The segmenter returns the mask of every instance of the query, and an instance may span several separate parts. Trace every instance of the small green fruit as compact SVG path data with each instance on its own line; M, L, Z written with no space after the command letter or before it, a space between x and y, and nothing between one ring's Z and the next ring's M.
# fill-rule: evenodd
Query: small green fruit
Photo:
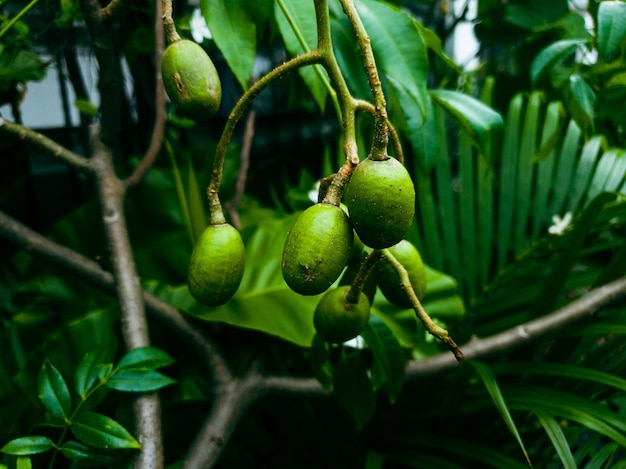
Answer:
M193 41L183 39L172 43L166 49L163 55L161 71L164 85L166 92L179 114L185 117L199 121L208 119L216 113L220 105L222 95L221 84L216 68L208 55L202 47Z
M188 283L189 291L196 300L208 306L218 306L224 304L234 295L240 284L243 275L245 264L245 248L240 233L232 225L224 223L217 225L209 225L200 236L192 253L188 273Z
M327 292L320 300L317 305L314 314L314 326L319 336L326 341L332 343L342 343L359 335L369 320L370 310L370 304L366 295L360 295L358 303L350 303L346 300L345 296L350 287L348 286L341 286Z
M426 274L423 262L419 253L413 244L406 240L402 240L397 244L389 248L390 253L402 264L407 271L411 285L419 301L424 297L426 290ZM383 258L377 264L375 268L375 278L378 286L386 299L391 303L401 308L411 308L412 304L401 284L400 278L394 268Z
M315 295L326 291L337 279L346 265L350 254L353 242L353 231L348 218L342 209L333 205L320 203L306 209L298 218L287 235L282 258L282 272L287 285L294 291L303 295Z
M382 249L395 245L405 237L413 221L415 210L415 189L409 173L403 165L394 158L389 157L385 160L379 161L368 158L363 161L355 168L347 188L345 200L354 229L364 244L375 249Z

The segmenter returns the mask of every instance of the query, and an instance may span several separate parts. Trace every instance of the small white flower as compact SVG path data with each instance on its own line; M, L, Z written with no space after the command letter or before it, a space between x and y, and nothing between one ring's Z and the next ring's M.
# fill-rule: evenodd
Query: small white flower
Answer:
M308 193L308 197L314 204L318 203L318 195L321 182L322 181L317 181L315 185L315 188L309 191Z
M202 14L200 9L196 8L193 12L190 22L190 26L193 39L198 43L202 43L204 39L211 39L212 36L210 31Z
M344 342L343 346L350 347L356 349L363 349L364 347L364 341L363 339L360 335L348 341Z
M571 212L567 212L562 218L558 215L553 215L552 220L553 224L548 228L548 233L556 235L562 235L566 229L570 226L573 217Z

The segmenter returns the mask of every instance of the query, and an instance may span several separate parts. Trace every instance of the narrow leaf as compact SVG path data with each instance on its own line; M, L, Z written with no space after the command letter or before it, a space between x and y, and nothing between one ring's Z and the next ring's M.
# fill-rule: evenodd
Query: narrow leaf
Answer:
M0 449L0 452L17 456L23 456L42 453L54 447L54 443L49 438L42 436L29 436L15 439L10 441Z
M140 368L152 370L167 366L175 362L169 354L158 348L148 346L146 347L139 347L131 350L122 357L117 365L116 369L133 368Z
M494 404L500 413L511 433L517 441L529 465L532 466L529 457L517 428L510 413L508 408L494 375L486 364L480 362L470 361L470 363L483 382Z
M75 371L74 377L75 383L75 389L78 395L82 397L84 401L87 394L99 378L99 366L102 364L98 353L86 353Z
M252 74L256 52L256 24L250 17L248 11L247 0L200 0L200 7L217 46L220 50L233 73L244 90L248 88L248 83Z
M341 406L345 408L352 417L358 429L363 427L370 419L375 407L375 397L370 380L368 377L366 367L361 358L359 353L353 353L344 357L335 368L334 381L334 388L337 399Z
M530 72L531 80L535 87L538 81L544 76L556 65L571 57L576 51L585 41L581 39L568 39L555 42L546 47L539 52L533 61Z
M535 414L539 422L546 432L560 459L565 469L577 469L577 465L571 451L570 446L561 428L557 422L553 417L542 412L536 412Z
M38 388L39 398L46 409L52 416L61 420L68 422L68 416L71 412L72 404L71 398L68 387L63 377L57 369L47 359L43 365L38 378Z
M134 392L145 392L154 391L175 383L176 381L156 371L144 369L138 369L126 368L116 372L110 377L106 383L108 387L119 391Z
M597 44L600 55L609 60L618 50L622 44L626 35L626 3L618 1L604 1L599 4L597 17L598 19Z
M577 74L570 75L569 84L569 88L573 99L568 102L570 111L579 124L585 129L594 129L594 121L596 97L594 92L584 78Z
M82 442L88 445L104 449L138 449L142 447L129 432L117 422L104 415L92 412L82 412L75 416L70 428L73 434Z

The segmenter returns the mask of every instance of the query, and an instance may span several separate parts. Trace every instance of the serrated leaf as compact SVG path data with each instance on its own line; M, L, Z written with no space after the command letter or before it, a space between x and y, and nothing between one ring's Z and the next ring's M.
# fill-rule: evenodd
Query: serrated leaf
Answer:
M317 28L314 4L307 0L280 0L275 3L274 13L282 38L289 53L294 56L313 50L317 47ZM323 80L328 80L326 71L320 66L299 68L298 71L323 113L328 92ZM292 23L286 18L288 14ZM300 39L304 41L304 45L300 43ZM299 38L294 29L299 33ZM280 7L284 7L285 11Z
M68 417L71 412L72 406L71 398L68 387L63 377L57 369L46 359L42 367L38 377L38 390L39 398L47 411L54 417L64 421L69 422Z
M167 366L174 363L174 359L164 351L155 347L148 346L144 347L138 347L126 353L120 360L116 368L119 370L126 368L141 368L151 370L155 370L159 368Z
M0 452L17 456L22 456L42 453L54 447L54 443L49 438L42 436L29 436L15 439L10 441L0 449Z
M72 432L81 442L94 447L104 449L137 449L141 448L140 444L136 440L124 427L114 420L104 415L92 412L80 412L73 420L70 427Z
M404 352L397 339L383 321L376 317L372 317L364 329L361 334L373 355L374 361L371 372L372 385L374 389L383 389L387 395L391 403L394 403L401 392L404 381L405 369L405 361Z
M71 440L66 442L61 446L60 450L63 455L70 460L83 465L89 466L98 465L96 466L109 465L116 462L120 459L118 454L107 451L100 450L91 446L85 445L76 441Z
M101 363L100 353L86 353L76 369L74 375L75 385L75 389L78 395L84 399L93 386L99 379L99 370Z
M532 466L531 462L518 430L509 411L508 407L501 392L495 377L488 366L484 363L473 361L468 362L472 366L483 382L494 404L500 413L509 430L518 443L529 465Z
M375 405L375 397L370 380L367 374L367 369L358 352L343 357L335 368L334 379L334 389L336 398L342 407L347 410L352 417L358 429L363 428L370 419L373 413Z
M175 383L176 381L156 371L145 369L138 369L126 368L115 372L107 381L105 386L119 391L132 392L145 392L154 391Z
M535 87L538 81L551 71L554 66L564 61L573 55L580 46L587 41L580 39L568 39L554 42L540 51L532 62L530 73L531 81Z
M597 22L598 20L597 42L598 50L601 56L610 59L618 50L623 43L626 36L626 3L619 1L602 1L598 7Z
M436 104L442 107L468 135L483 154L487 157L488 161L493 161L493 154L497 147L503 127L503 120L501 115L490 107L470 95L450 90L441 90L431 90L430 94Z
M200 6L205 20L216 44L242 88L246 90L253 71L256 52L256 24L249 15L247 4L247 0L200 0Z
M363 0L356 5L364 26L370 38L378 70L388 82L388 86L392 87L397 95L412 101L418 107L421 124L426 120L428 95L427 89L428 58L424 41L417 28L414 20L405 12L388 4L371 0Z
M332 386L334 372L332 363L330 361L330 347L328 343L322 339L316 334L313 339L311 347L311 365L313 374L325 390L329 391Z

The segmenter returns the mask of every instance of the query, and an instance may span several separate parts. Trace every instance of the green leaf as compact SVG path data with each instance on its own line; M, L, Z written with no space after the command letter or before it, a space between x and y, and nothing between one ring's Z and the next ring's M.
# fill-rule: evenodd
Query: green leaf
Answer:
M100 354L96 352L97 353L89 353L85 354L75 371L74 380L75 378L75 388L78 395L85 399L87 394L92 388L95 383L99 380L99 369L101 365L101 359Z
M54 417L69 423L69 417L72 407L72 402L68 387L63 377L57 369L46 359L39 374L38 381L38 388L39 398L48 412Z
M611 58L623 44L626 34L626 3L619 1L602 1L599 6L597 16L598 25L597 36L597 44L600 55L607 59Z
M405 361L404 352L397 339L383 321L373 315L361 334L373 354L374 360L371 372L372 385L375 390L382 388L387 395L391 403L395 402L401 392L404 381Z
M200 0L200 7L217 46L220 50L239 83L245 91L248 87L248 83L252 75L256 52L256 24L249 15L247 5L247 0Z
M30 51L24 50L16 50L12 48L6 48L0 47L0 90L8 90L13 82L41 81L46 75L46 64L40 59L38 55Z
M580 39L568 39L554 42L540 51L532 62L530 73L531 81L535 87L539 80L552 70L552 68L573 56L577 49L587 41Z
M404 116L407 120L407 131L415 157L417 168L423 175L428 175L435 165L440 154L440 148L441 136L438 130L437 119L433 105L432 100L428 99L426 103L426 121L421 125L414 121L417 117ZM399 99L399 105L406 107L406 101Z
M29 456L19 456L17 459L16 465L16 469L31 469L32 467L32 462Z
M307 0L280 0L275 3L274 14L283 40L287 49L293 57L315 49L317 45L317 28L314 4ZM326 71L320 66L299 68L298 72L311 92L320 109L324 111L328 91L323 80L328 80ZM292 22L292 26L286 16L287 14ZM300 39L304 42L305 47L301 44ZM285 9L284 13L281 8L281 4ZM299 38L294 29L299 33Z
M560 426L553 417L542 412L536 412L535 414L539 422L548 435L565 469L576 469L577 465L571 451L570 446Z
M347 17L342 13L340 17L335 18L331 18L331 30L333 45L333 49L338 63L346 80L348 87L355 98L364 99L368 99L371 97L370 90L365 73L363 71L363 64L360 56L354 31Z
M66 442L61 446L60 450L63 455L70 460L85 466L99 466L106 465L112 467L114 463L119 462L120 458L118 454L107 451L100 450L91 446L85 445L76 441L71 440Z
M73 420L70 427L73 434L82 442L88 445L104 449L138 449L142 447L129 432L117 422L110 418L104 415L92 412L80 412Z
M98 113L98 109L96 105L90 101L86 99L77 99L74 101L74 105L78 111L82 114L89 116L96 116Z
M10 441L0 449L0 452L17 456L23 456L42 453L54 447L54 443L49 438L42 436L29 436L15 439Z
M131 392L145 392L154 391L175 383L175 380L164 375L159 372L147 369L141 369L125 368L115 372L107 381L106 385L110 388L120 391Z
M315 377L326 391L330 390L332 386L334 369L332 364L330 361L330 345L316 334L313 339L311 347L311 366Z
M155 347L148 346L144 347L137 347L126 353L120 360L116 367L118 370L126 368L141 368L151 370L155 370L162 367L165 367L174 363L174 359L164 351Z
M356 4L360 16L364 26L370 38L378 70L387 81L388 86L393 89L399 98L408 100L418 108L422 124L426 119L428 95L427 90L428 57L424 41L413 19L405 12L388 4L371 0L363 0ZM410 115L405 111L405 118L409 121Z
M442 107L470 137L489 161L493 161L493 153L496 149L503 126L503 120L500 114L491 108L475 98L466 94L450 90L438 89L440 90L431 90L430 94L436 104Z
M572 99L568 101L570 111L579 124L584 129L594 129L594 122L596 97L593 90L589 85L584 78L577 74L572 74L569 80L569 87Z
M340 405L347 410L352 417L356 425L359 429L365 426L371 417L373 413L375 405L375 397L370 380L367 373L367 369L359 353L355 352L341 358L335 369L334 378L334 387L335 395Z
M483 382L494 404L500 413L508 428L511 433L517 441L529 465L532 466L531 462L518 430L515 424L496 380L488 365L481 362L473 361L467 362L472 366Z

